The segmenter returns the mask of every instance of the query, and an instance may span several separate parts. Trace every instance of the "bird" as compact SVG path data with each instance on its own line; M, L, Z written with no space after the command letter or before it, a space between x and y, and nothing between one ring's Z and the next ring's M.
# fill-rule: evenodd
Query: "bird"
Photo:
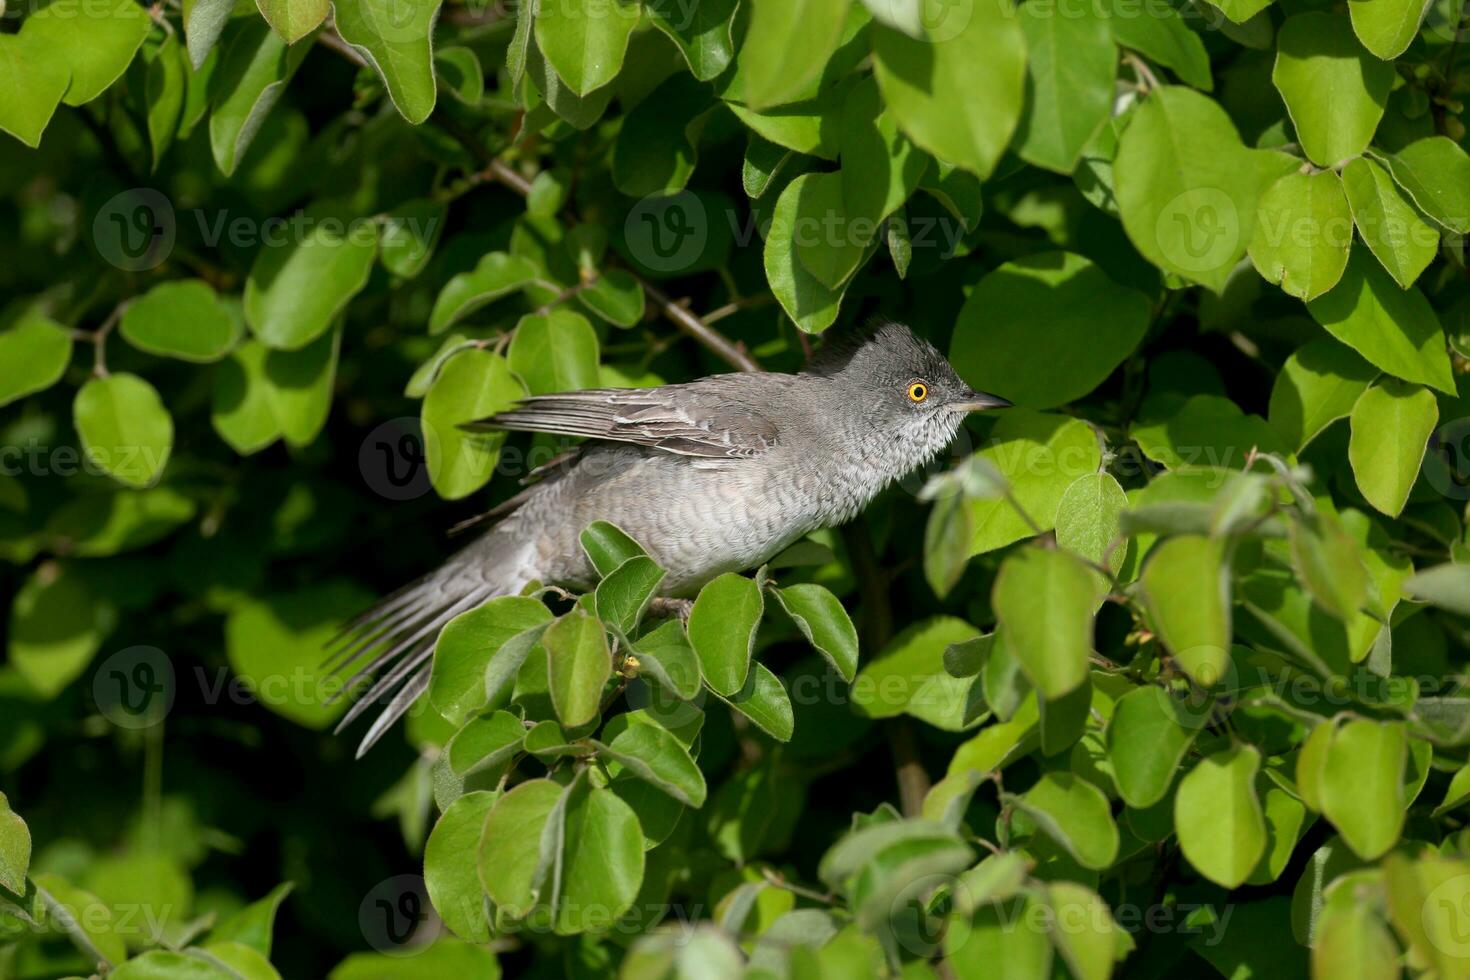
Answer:
M360 741L359 759L428 688L432 654L439 631L452 619L498 596L515 595L534 581L580 591L596 586L597 574L580 544L580 533L595 521L607 521L631 536L666 572L659 593L670 598L687 597L718 575L758 567L810 532L843 524L858 515L884 488L931 460L954 439L970 412L1010 407L1009 400L970 388L938 350L898 321L880 320L824 344L800 373L742 372L643 389L584 389L526 397L506 410L463 426L471 431L544 433L587 440L541 469L539 479L491 512L492 526L437 569L390 595L344 625L330 667L338 672L360 663L344 691L373 676L371 687L348 709L337 729L340 733L373 704L386 705Z

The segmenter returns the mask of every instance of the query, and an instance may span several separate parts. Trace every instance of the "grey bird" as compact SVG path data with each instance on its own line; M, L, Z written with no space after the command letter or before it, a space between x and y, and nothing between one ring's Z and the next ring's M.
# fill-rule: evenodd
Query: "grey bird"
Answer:
M954 439L968 412L1009 406L1005 399L971 389L936 349L899 323L881 322L856 335L826 344L802 373L738 373L646 389L591 389L528 397L510 409L465 427L479 430L547 433L589 440L547 468L544 477L490 513L499 522L436 570L383 600L344 627L346 646L334 659L338 670L366 660L347 686L382 671L344 717L338 732L374 703L387 704L362 739L360 758L426 689L435 639L446 622L494 597L518 593L531 581L585 590L596 584L595 571L580 545L580 533L595 520L610 521L632 536L667 572L660 591L668 597L689 596L720 573L756 568L808 533L844 523L859 514L885 487L930 460Z

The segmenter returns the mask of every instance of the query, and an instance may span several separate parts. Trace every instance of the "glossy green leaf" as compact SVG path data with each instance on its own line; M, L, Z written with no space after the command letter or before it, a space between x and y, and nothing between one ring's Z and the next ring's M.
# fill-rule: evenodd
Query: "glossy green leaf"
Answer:
M1321 786L1323 813L1334 825L1352 850L1363 860L1375 860L1397 842L1404 822L1407 801L1404 796L1404 779L1407 760L1407 739L1402 723L1360 719L1347 722L1335 730L1329 747Z
M761 663L753 663L742 688L732 695L716 695L747 718L766 734L779 741L790 741L794 731L794 715L790 697L780 679Z
M150 383L135 375L120 373L90 380L78 391L73 404L74 422L89 460L114 479L129 486L142 488L153 485L160 478L173 448L175 423L156 390Z
M1254 235L1249 250L1253 264L1266 280L1280 285L1286 293L1310 301L1335 286L1344 272L1352 243L1352 213L1339 176L1329 170L1311 174L1287 174L1268 187L1261 196Z
M945 964L958 980L1030 980L1053 975L1053 944L1044 929L1017 927L1017 923L1037 921L1038 911L1044 908L1042 900L1023 894L1007 902L981 905L970 915L952 915L944 935Z
M567 728L576 728L594 719L599 711L603 688L611 675L612 664L606 636L599 620L575 610L553 623L541 638L547 654L549 685L552 702L558 717Z
M1192 866L1209 880L1226 888L1234 888L1245 881L1265 850L1267 842L1265 821L1255 787L1255 779L1261 760L1258 750L1246 744L1218 752L1203 759L1181 780L1174 804L1175 825L1181 849Z
M211 81L212 94L209 127L210 141L216 166L227 176L234 174L267 116L277 103L311 46L307 44L288 46L264 21L248 22L237 25L227 40Z
M456 275L443 287L436 300L429 321L429 332L437 335L492 301L518 289L536 277L536 267L527 259L502 252L491 252L481 258L474 270Z
M696 808L703 806L707 791L704 777L684 745L670 732L653 722L637 722L626 725L608 744L594 741L598 753L607 759L620 765L641 779L682 803Z
M487 942L490 934L484 894L475 863L465 859L478 847L487 817L499 794L481 791L468 793L454 801L435 824L425 844L424 855L424 884L430 899L447 927L456 935L470 942Z
M976 455L993 465L1010 485L1014 502L1005 498L972 500L974 537L973 554L988 552L1037 533L1016 509L1017 503L1043 532L1054 527L1061 499L1072 484L1080 477L1098 472L1102 456L1094 430L1082 420L1016 409L1006 411L991 430L989 443Z
M25 881L30 863L32 845L30 832L24 820L12 810L6 797L0 792L0 884L14 894L23 895L26 890Z
M116 622L116 612L108 603L98 599L76 571L68 567L51 564L42 566L28 577L15 594L10 609L7 660L33 689L44 698L53 698L84 671Z
M1204 91L1211 91L1213 84L1209 56L1199 34L1188 26L1183 15L1172 7L1151 8L1148 16L1142 16L1125 0L1111 0L1107 7L1110 25L1117 43L1169 68L1186 84Z
M532 779L519 784L497 798L484 821L478 852L478 877L486 893L496 906L515 918L529 914L536 900L532 882L538 866L542 831L553 808L562 797L563 787L548 779Z
M268 957L272 949L275 917L281 904L295 887L290 881L275 886L266 896L249 904L222 920L210 930L209 936L212 942L232 942L247 946Z
M1470 616L1470 566L1459 564L1439 564L1420 570L1404 584L1405 592L1418 600L1427 602L1461 616Z
M1229 666L1231 635L1230 581L1223 540L1183 534L1164 541L1154 547L1146 559L1141 579L1150 619L1161 640L1186 673L1199 684L1210 688L1222 681Z
M310 33L324 21L331 6L331 0L256 0L260 13L287 44L293 44Z
M1208 718L1180 703L1162 687L1150 684L1131 691L1116 702L1107 731L1107 747L1119 795L1131 806L1142 809L1152 806L1164 798L1185 755L1202 725Z
M746 685L758 627L763 613L763 600L760 587L754 580L726 572L705 585L698 594L688 620L688 634L706 682L717 694L728 697L736 694Z
M393 0L333 0L336 28L341 37L379 74L394 104L409 123L418 124L427 119L435 107L437 90L432 52L432 36L440 5L439 0L421 0L407 5ZM559 5L547 4L546 9Z
M1396 185L1387 170L1378 162L1367 157L1360 157L1348 163L1340 173L1358 233L1378 260L1401 287L1408 289L1435 257L1439 246L1439 232L1422 217L1406 193Z
M39 31L27 30L23 24L20 33L0 35L0 85L9 96L0 102L0 130L9 133L30 147L38 147L43 134L68 87L71 75L68 66L53 56L49 44Z
M23 316L15 325L0 333L0 358L8 367L0 378L0 406L48 388L60 380L71 360L73 341L64 327L43 315L33 312Z
M1270 401L1269 420L1289 447L1299 452L1334 421L1348 416L1358 399L1377 375L1377 371L1348 347L1329 338L1319 338L1299 348L1288 357L1273 385Z
M460 426L507 409L524 394L524 389L512 374L504 358L485 350L461 351L448 360L423 401L422 418L426 463L432 485L444 499L457 499L467 496L484 485L492 476L504 438L504 433L466 433Z
M608 322L621 327L635 326L643 319L645 311L645 294L641 283L630 272L614 269L605 272L577 293L577 300L590 311Z
M1385 108L1394 77L1393 66L1369 54L1354 35L1348 17L1311 10L1289 18L1277 35L1278 54L1271 78L1285 102L1307 158L1322 167L1333 167L1361 154L1372 139Z
M447 215L447 207L442 201L420 198L400 204L385 215L379 237L379 258L385 268L396 275L405 278L414 278L422 272L432 255L442 233Z
M1127 504L1127 498L1121 486L1111 474L1099 473L1080 477L1067 488L1058 505L1055 534L1058 545L1091 562L1106 568L1116 575L1122 566L1127 548L1121 536L1121 515ZM1100 591L1106 591L1110 584L1104 579L1099 581Z
M326 423L331 405L342 332L339 326L300 350L271 350L264 357L264 372L267 397L272 413L287 443L298 448L312 443Z
M922 41L879 23L872 26L875 72L887 106L906 135L925 150L984 179L991 173L1014 133L1022 112L1026 67L1026 38L1009 0L970 0L941 10Z
M266 375L266 365L271 351L258 341L251 339L237 346L217 367L212 392L211 422L215 430L228 445L241 455L249 455L261 450L281 437L283 428L276 417L272 402L272 385Z
M258 254L246 283L244 298L245 317L254 335L269 348L284 350L300 350L326 332L350 301L366 285L377 253L377 229L371 221L359 220L345 221L327 214L312 214L301 238L289 233L283 242L266 244Z
M876 82L870 77L857 82L845 100L841 122L841 161L842 210L854 218L882 221L898 209L917 187L930 162L928 157L901 134L891 113L885 111Z
M161 282L127 307L118 325L119 332L133 346L150 353L201 363L215 361L225 356L241 338L243 326L220 301L213 288L200 279Z
M702 81L713 80L722 73L734 57L733 26L738 0L705 0L691 7L676 0L644 0L643 7L648 20L674 42L684 57L694 77Z
M1028 547L1006 558L996 578L991 601L1007 636L1008 648L1045 699L1059 699L1087 681L1089 657L1092 649L1093 613L1097 597L1096 584L1085 565L1064 551Z
M856 674L858 661L858 634L846 610L834 594L820 584L803 583L771 590L783 609L792 619L808 642L845 681L851 682Z
M520 750L527 733L525 725L519 717L507 711L496 711L490 714L471 718L453 737L445 747L451 771L461 778L477 772L488 771L494 774L502 773L516 752Z
M48 915L54 918L55 928L66 936L93 961L111 966L120 964L128 957L124 930L120 928L112 909L93 894L73 885L57 874L42 873L32 876L38 895Z
M1418 474L1439 415L1438 405L1432 391L1391 379L1385 379L1364 392L1353 406L1351 417L1351 433L1348 454L1358 488L1372 505L1383 513L1396 517L1403 509Z
M1117 284L1088 258L1068 252L1043 252L1006 263L983 278L970 293L957 321L950 348L951 361L964 379L976 389L995 393L1026 407L1043 410L1081 398L1102 383L1139 343L1151 320L1151 302L1143 293ZM1046 331L1036 330L1036 311L1046 310Z
M1427 385L1448 393L1454 389L1444 337L1434 310L1418 287L1402 290L1387 273L1364 249L1355 248L1341 282L1330 292L1307 305L1313 317L1331 333L1377 367L1404 380Z
M743 84L742 93L745 104L756 110L801 100L811 83L819 77L841 39L850 0L747 0L751 9L749 27L739 52L739 63ZM803 40L801 45L792 45L791 39L798 31Z
M145 86L148 107L146 123L152 152L152 169L156 171L173 142L184 108L189 70L186 51L175 36L169 35L157 48L147 60Z
M605 577L596 588L595 595L596 614L605 623L625 635L631 635L645 613L666 573L652 559L645 556L635 556L625 561Z
M593 521L581 532L580 543L600 576L606 576L631 558L646 554L642 547L618 527L606 521Z
M1016 154L1029 162L1063 174L1071 173L1089 139L1109 119L1113 98L1117 58L1111 26L1097 7L1087 5L1060 17L1055 9L1024 4L1018 9L1027 49L1027 101L1016 135Z
M535 395L594 387L599 383L599 347L596 332L586 318L572 310L558 309L546 314L533 314L522 317L517 325L506 356L510 370L521 379L529 393Z
M1444 136L1430 136L1412 143L1396 153L1386 157L1385 162L1395 181L1408 193L1420 210L1441 225L1459 234L1470 234L1470 155L1458 144Z
M1368 904L1329 902L1323 912L1316 941L1312 951L1313 975L1339 977L1344 979L1400 976L1400 949L1383 920Z
M634 0L611 0L605 3L592 3L581 0L577 2L539 4L537 8L534 29L538 49L575 96L585 96L612 81L622 67L630 36L639 19L640 5Z
M80 106L97 98L121 77L138 52L153 26L145 8L130 3L81 8L63 3L53 3L32 11L22 28L29 43L37 45L33 50L47 50L66 64L72 77L62 100L69 106Z
M700 673L698 661L688 640L683 624L675 620L659 625L634 641L633 648L642 672L652 676L662 686L680 699L687 700L696 697L700 689Z
M1318 515L1314 521L1300 520L1290 524L1290 544L1293 566L1319 606L1341 619L1349 622L1368 598L1369 578L1357 544L1330 515Z
M1118 857L1119 835L1111 815L1107 798L1097 787L1071 773L1049 771L1016 801L1016 805L1036 822L1037 826L1063 846L1074 859L1085 868L1098 870L1109 867Z

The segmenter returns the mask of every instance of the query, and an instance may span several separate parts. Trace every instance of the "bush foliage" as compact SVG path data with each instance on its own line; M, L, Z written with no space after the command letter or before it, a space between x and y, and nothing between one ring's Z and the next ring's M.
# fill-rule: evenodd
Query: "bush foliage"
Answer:
M0 711L0 977L182 978L741 977L1470 976L1470 697L1462 690L1470 609L1467 464L1470 186L1462 0L541 0L510 7L458 0L11 1L0 21L0 166L6 238L0 269L0 575L9 593ZM663 570L615 526L593 524L582 539L603 580L582 597L549 588L466 611L438 637L428 694L363 762L332 728L348 705L322 651L346 616L450 553L442 531L503 499L566 445L460 429L531 392L671 383L725 370L799 370L819 337L879 313L905 320L947 352L964 379L1017 405L971 421L951 454L883 495L857 523L805 539L764 568L711 581L683 621L649 613Z

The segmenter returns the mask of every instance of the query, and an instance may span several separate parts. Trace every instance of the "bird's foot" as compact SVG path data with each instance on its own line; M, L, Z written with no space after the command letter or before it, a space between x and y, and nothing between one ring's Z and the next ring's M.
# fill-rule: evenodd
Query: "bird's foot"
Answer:
M692 599L657 596L653 599L648 610L652 615L663 618L672 618L677 617L683 625L687 627L694 603Z

